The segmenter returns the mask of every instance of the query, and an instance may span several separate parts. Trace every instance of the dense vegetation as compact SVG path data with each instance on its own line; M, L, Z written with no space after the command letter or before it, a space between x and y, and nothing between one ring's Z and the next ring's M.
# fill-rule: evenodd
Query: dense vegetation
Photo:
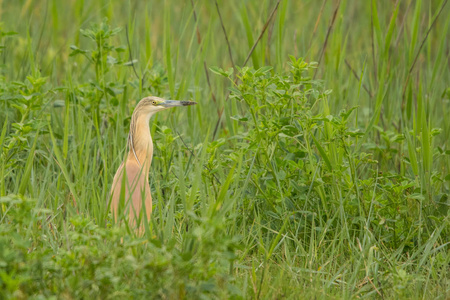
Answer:
M445 299L450 297L449 256L450 124L450 47L449 42L450 7L447 0L297 1L218 1L21 0L0 2L0 158L0 298L27 299L186 298L190 299L225 298L340 298ZM154 205L152 218L142 238L123 222L113 225L107 203L113 175L123 158L131 113L138 100L150 94L172 99L192 99L200 105L158 113L150 122L156 150L150 176Z

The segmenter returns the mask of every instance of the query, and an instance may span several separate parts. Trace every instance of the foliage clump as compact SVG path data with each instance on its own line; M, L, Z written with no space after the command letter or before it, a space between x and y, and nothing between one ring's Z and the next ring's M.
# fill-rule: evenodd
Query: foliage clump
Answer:
M87 218L80 216L71 217L64 232L58 232L51 221L54 216L51 210L36 208L36 202L20 196L11 195L0 198L1 204L6 212L0 225L0 295L2 299L14 298L41 297L48 298L52 296L59 298L91 299L102 298L107 295L113 298L139 298L154 299L163 297L176 298L182 297L196 298L203 296L232 295L239 293L228 273L229 259L233 257L231 241L227 243L220 236L221 228L213 224L205 224L197 229L197 234L191 237L189 247L178 249L175 240L163 243L158 239L132 238L123 228L115 227L102 228ZM203 227L202 233L198 232Z

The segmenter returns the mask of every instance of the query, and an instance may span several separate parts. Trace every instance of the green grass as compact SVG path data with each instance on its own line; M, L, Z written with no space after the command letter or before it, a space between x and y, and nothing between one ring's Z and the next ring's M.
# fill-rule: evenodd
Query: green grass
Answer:
M171 1L91 1L22 0L0 2L0 200L0 298L103 299L107 298L238 299L320 298L443 299L450 297L449 255L450 125L449 19L450 7L447 0L351 1L216 1ZM149 178L154 202L153 213L144 237L136 237L134 231L125 225L113 224L107 204L113 176L124 157L131 112L138 100L149 94L178 99L192 99L200 105L158 113L149 124L156 149Z

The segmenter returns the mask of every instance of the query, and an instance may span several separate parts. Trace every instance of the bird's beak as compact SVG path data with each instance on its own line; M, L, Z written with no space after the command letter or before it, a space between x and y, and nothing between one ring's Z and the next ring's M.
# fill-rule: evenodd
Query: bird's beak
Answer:
M170 100L166 100L160 104L159 105L163 107L168 108L179 106L186 106L198 104L196 102L192 101L186 101Z

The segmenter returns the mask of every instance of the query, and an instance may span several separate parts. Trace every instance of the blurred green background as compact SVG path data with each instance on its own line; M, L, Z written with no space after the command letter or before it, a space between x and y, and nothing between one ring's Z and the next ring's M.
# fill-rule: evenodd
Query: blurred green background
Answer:
M80 29L84 29L107 18L111 27L120 27L124 29L115 38L115 44L126 47L121 59L127 60L129 55L124 27L128 27L130 47L133 58L138 60L135 66L140 77L157 65L170 70L172 86L166 93L172 96L202 98L203 109L209 110L213 106L221 106L225 96L222 80L211 76L212 87L219 103L212 102L209 89L205 82L203 60L209 66L228 68L232 66L214 1L194 1L197 17L196 23L190 1L175 2L167 1L130 1L117 3L113 1L2 1L1 15L4 31L18 31L18 37L4 41L9 46L2 52L2 59L6 67L1 71L10 79L23 79L33 68L37 68L53 82L60 84L71 78L77 82L93 78L85 60L69 58L71 44L86 49L93 48L92 42L80 34ZM374 107L373 101L381 87L386 93L383 97L383 118L389 120L397 116L402 102L403 85L427 31L439 10L442 1L435 0L416 3L416 1L399 1L397 12L395 8L396 1L384 1L377 3L378 16L374 17L372 1L341 1L317 75L334 91L332 105L336 109L358 105L362 107L361 125L366 125ZM253 54L250 63L256 68L266 65L272 65L278 70L283 69L289 54L318 62L338 1L281 1L276 15ZM448 111L448 103L437 101L448 86L448 43L448 7L446 7L430 31L411 76L413 87L417 87L418 81L422 82L422 93L428 94L429 114L435 122L434 126L441 127L448 133L448 126L441 117ZM242 64L277 1L226 1L218 2L230 43L232 56L236 65ZM109 76L117 82L135 79L131 68L124 68ZM367 87L373 97L363 90L358 90L359 82L347 65L346 61L359 77L364 72L362 83ZM133 94L129 97L137 99L147 94L144 87L139 94ZM394 27L389 31L390 20L395 11Z

